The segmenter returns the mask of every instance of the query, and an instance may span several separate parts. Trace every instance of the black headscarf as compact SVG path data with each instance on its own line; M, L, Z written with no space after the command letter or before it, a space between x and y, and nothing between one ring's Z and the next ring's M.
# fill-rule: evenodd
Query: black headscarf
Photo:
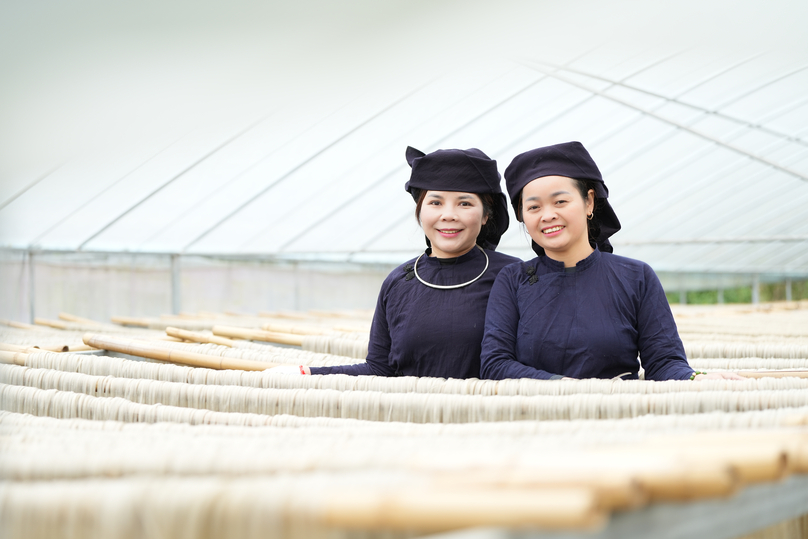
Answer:
M509 225L507 206L507 199L500 187L500 176L497 170L496 161L491 159L481 151L474 148L466 150L453 149L441 150L426 154L409 146L406 151L406 159L412 170L409 181L405 184L405 188L413 197L417 201L421 191L426 190L466 192L477 194L491 194L494 200L493 215L488 219L492 219L495 225L485 237L478 237L477 242L482 247L493 250L497 246L502 235L507 229ZM427 246L431 247L428 238Z
M516 156L505 171L506 185L516 216L521 215L518 207L522 190L529 183L538 178L548 176L561 176L581 180L588 180L594 189L598 201L593 212L593 220L599 227L599 234L592 239L600 251L612 253L613 249L608 238L621 229L619 221L608 201L608 189L596 164L588 152L580 142L568 142L534 149ZM543 248L532 242L533 250L540 256L545 254Z

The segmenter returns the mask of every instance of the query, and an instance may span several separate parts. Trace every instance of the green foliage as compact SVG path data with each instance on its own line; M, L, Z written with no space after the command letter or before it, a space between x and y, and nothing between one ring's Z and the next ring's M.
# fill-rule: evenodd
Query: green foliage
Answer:
M739 287L727 289L724 290L724 299L725 303L752 303L752 289L750 285L745 287Z
M760 284L760 302L782 301L786 300L786 286L784 282ZM745 286L725 289L723 293L725 303L752 303L752 286ZM686 300L688 304L716 304L718 300L718 290L713 290L686 291ZM808 299L808 280L792 281L792 300L799 300ZM680 291L667 291L666 296L669 304L680 304Z
M792 299L797 300L808 299L808 280L792 282Z
M702 291L688 291L686 294L688 304L716 304L718 300L718 290L704 290Z

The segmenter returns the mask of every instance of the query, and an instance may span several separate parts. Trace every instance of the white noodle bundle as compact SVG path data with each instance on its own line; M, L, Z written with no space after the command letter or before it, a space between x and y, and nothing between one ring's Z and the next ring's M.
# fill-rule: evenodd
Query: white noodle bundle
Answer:
M355 474L348 476L314 474L310 476L283 476L223 479L218 477L176 478L137 477L113 480L97 479L71 481L7 482L0 484L0 535L6 539L25 539L33 537L79 537L83 539L125 538L129 539L223 537L243 539L278 537L291 539L356 537L357 534L327 526L320 518L322 493L349 487L362 479ZM392 486L398 483L387 477Z
M808 359L808 344L804 344L760 343L717 342L713 343L689 343L685 342L685 350L689 361L706 358L759 358Z
M44 327L31 330L0 326L0 343L12 344L22 346L48 346L81 343L85 331L75 331L57 330ZM117 328L116 332L103 332L107 335L129 338L156 339L162 339L166 337L165 333L137 329ZM94 331L99 331L95 326Z
M721 390L744 391L787 389L808 389L808 379L792 378L766 378L737 381L720 380L655 382L635 380L609 380L589 379L573 381L552 381L527 379L493 380L465 379L449 379L422 377L389 377L336 375L320 376L281 376L259 371L217 370L181 366L165 363L150 363L117 358L65 353L38 352L30 354L26 360L26 367L125 378L137 378L208 385L236 385L240 386L283 389L332 389L340 391L377 391L395 393L435 393L481 395L568 395L586 393L661 393L683 391L712 391ZM728 367L710 366L711 370Z
M446 429L438 436L425 435L428 429L415 429L407 433L395 433L369 428L326 428L284 429L271 427L200 429L177 425L173 428L147 426L89 431L29 427L15 432L0 424L4 442L0 478L14 480L65 479L92 476L116 476L145 473L181 475L210 473L234 475L291 472L299 473L311 470L392 470L441 472L457 470L516 469L527 471L567 469L570 474L581 467L602 473L636 463L641 464L650 452L639 445L664 437L666 444L672 434L679 436L689 434L681 429L569 431L538 436L528 432L512 432L491 436L489 428ZM722 432L720 436L700 436L701 440L726 445L745 438ZM769 441L775 436L793 431L780 430L754 433L759 441ZM176 459L177 447L194 458ZM688 444L681 444L684 451L694 451Z
M680 332L686 334L721 334L729 336L744 336L763 335L789 337L808 337L808 311L803 310L775 313L749 313L741 315L722 315L714 310L708 316L691 318L683 317L677 318L677 326Z
M780 370L795 369L808 370L808 359L755 358L701 358L689 360L689 364L693 369L706 371L725 370Z
M653 414L695 414L713 411L745 411L808 405L808 391L798 390L757 391L748 392L714 391L653 394L584 394L560 396L495 396L334 391L330 390L304 390L264 389L234 386L206 386L148 380L131 380L4 365L0 365L0 382L46 389L57 389L101 396L116 396L144 404L161 404L218 411L352 418L377 421L432 422L458 422L617 418Z
M69 392L0 384L0 409L13 413L0 416L1 422L28 423L34 418L17 414L29 414L48 418L93 420L74 427L86 429L88 424L98 425L102 422L150 423L167 422L194 425L236 425L249 427L264 426L291 428L367 428L382 434L434 436L446 433L471 436L481 434L488 436L509 435L522 433L535 435L552 434L565 434L641 430L758 428L783 425L808 424L808 406L802 407L728 413L719 411L692 415L650 415L619 419L495 422L443 424L423 424L392 422L386 423L365 420L281 415L273 416L196 410L163 405L144 405L118 398L95 397Z
M446 435L435 438L383 435L367 429L264 429L243 437L233 433L226 436L189 434L183 431L159 430L80 432L43 430L29 428L18 434L4 433L3 459L0 463L0 480L68 479L95 476L119 476L145 473L179 475L215 474L244 475L317 470L344 471L376 469L409 471L424 470L435 472L486 467L504 467L537 468L542 459L554 461L556 467L571 460L593 464L596 455L580 453L582 449L598 448L606 444L635 444L648 435L637 431L619 436L601 433L589 437L547 436L523 436L475 437ZM194 458L177 459L175 449L179 447ZM468 451L470 441L475 448Z
M30 387L0 384L0 409L9 412L57 418L78 418L99 421L120 421L128 423L154 423L159 422L186 423L192 425L205 424L259 426L270 425L304 427L333 425L342 426L355 420L324 418L299 418L291 416L273 416L244 413L226 413L156 404L151 405L135 403L123 398L94 397L89 395L65 391L45 390Z
M361 360L356 358L308 351L297 348L270 345L256 344L248 348L233 348L215 344L205 343L153 342L149 343L160 348L182 350L222 357L279 363L294 363L312 366L329 366L360 363L364 363L364 355Z
M172 408L176 407L130 403L131 407L142 410L141 414L127 414L127 419L87 419L77 416L61 418L9 411L0 411L0 429L5 434L27 433L34 429L51 432L69 430L73 431L126 430L133 432L180 432L187 436L242 437L260 437L271 435L288 436L291 431L304 431L308 434L324 433L332 430L352 436L361 431L374 436L410 437L432 439L444 436L469 438L526 436L531 437L559 436L587 440L610 440L614 435L625 439L634 435L682 433L688 432L760 429L804 426L808 424L808 407L730 413L713 412L696 415L647 415L634 418L599 420L578 420L464 423L444 424L389 423L337 418L305 418L293 416L267 416L218 412L207 412L205 417L219 420L193 423L157 420L136 421L140 418L155 418L146 411ZM16 388L11 393L27 393L26 398L52 402L65 392L16 386L0 386ZM81 401L89 403L108 399L83 395ZM45 405L39 407L53 412L54 407ZM77 407L70 412L81 411ZM177 408L177 413L185 409Z
M368 353L368 340L369 338L367 334L356 333L354 334L342 334L338 336L324 335L307 335L303 337L302 348L306 350L321 353L365 359Z
M679 334L686 347L689 343L694 345L703 344L711 344L720 341L729 343L768 344L808 345L808 336L783 336L763 334L761 335L730 335L714 333L685 333L680 331Z

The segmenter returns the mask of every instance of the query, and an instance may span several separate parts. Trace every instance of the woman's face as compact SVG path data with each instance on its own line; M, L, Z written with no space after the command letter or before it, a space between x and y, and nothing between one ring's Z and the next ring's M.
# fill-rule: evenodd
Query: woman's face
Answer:
M432 255L441 258L451 258L458 257L470 251L474 246L481 229L487 220L482 202L476 194L471 193L447 191L436 191L428 190L421 206L419 218L425 234L432 244Z
M588 228L587 217L594 209L594 190L589 190L586 200L582 197L576 183L572 179L562 176L547 176L533 180L524 187L522 194L522 218L530 236L545 252L552 259L564 262L567 267L572 266L589 255L593 250L588 241Z

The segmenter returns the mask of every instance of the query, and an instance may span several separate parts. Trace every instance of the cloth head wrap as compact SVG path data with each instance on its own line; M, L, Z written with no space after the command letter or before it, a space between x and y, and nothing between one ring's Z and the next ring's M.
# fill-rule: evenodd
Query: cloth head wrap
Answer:
M477 194L491 194L494 200L493 215L494 228L486 237L478 237L477 242L484 248L495 250L502 235L509 227L509 218L507 208L507 199L500 187L500 175L497 170L496 161L491 159L481 151L474 148L466 150L453 149L441 150L426 154L409 146L406 151L406 160L412 169L409 181L405 184L405 188L417 202L421 190L466 192ZM431 247L428 238L427 246Z
M516 156L505 171L506 185L516 216L520 215L519 207L522 189L529 183L538 178L548 176L562 176L579 180L588 180L600 202L596 203L594 211L593 222L598 225L600 230L596 238L590 238L597 244L599 251L612 253L613 249L608 238L621 229L619 221L608 201L608 189L596 164L588 152L580 142L568 142L534 149ZM532 242L533 250L540 256L544 255L544 249Z

